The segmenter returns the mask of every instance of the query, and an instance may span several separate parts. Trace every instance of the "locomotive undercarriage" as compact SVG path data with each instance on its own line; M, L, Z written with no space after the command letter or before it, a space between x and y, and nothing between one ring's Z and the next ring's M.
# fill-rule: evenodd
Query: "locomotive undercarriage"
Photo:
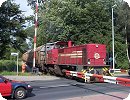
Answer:
M79 74L76 73L80 72L83 75L86 75L82 73L87 73L103 75L107 76L108 74L110 77L111 73L110 74L109 71L110 66L107 66L106 51L106 45L100 44L89 44L77 45L73 45L72 46L71 41L66 42L56 41L58 42L51 43L47 43L44 45L37 48L36 53L36 60L35 65L39 70L40 72L49 73L53 75L57 75L64 76L68 75L69 76L73 76L65 73L68 71L71 73L72 70L76 74L75 76ZM29 51L24 54L23 55L22 59L26 62L27 62L26 64L30 66L31 69L33 65L33 55L34 53L32 49L31 51ZM92 80L95 80L95 78L90 78L90 82ZM84 76L83 77L81 76L81 78L84 78ZM71 65L74 64L76 65Z
M91 73L91 74L95 74L107 76L111 76L111 73L109 71L109 66L99 67L101 66L96 67L98 66L91 66L93 67L89 66L88 65L87 69L84 69L84 72ZM100 79L93 77L89 77L91 78L87 80L87 83L94 82L98 82L99 80Z
M75 77L70 76L66 76L65 72L66 70L70 71L81 72L86 73L86 72L88 73L102 75L109 76L113 75L109 72L109 66L101 66L103 67L99 66L88 66L78 65L80 66L74 65L61 65L47 64L41 64L36 66L38 67L36 68L39 68L39 71L45 74L49 73L50 74L52 75L65 76L71 79ZM93 77L90 77L90 80L87 80L87 83L93 82L97 81L97 79ZM78 79L77 77L76 79ZM80 80L82 80L81 78Z
M47 72L51 74L52 75L56 75L65 76L65 72L66 70L71 71L81 72L85 73L88 72L86 73L96 74L100 75L111 76L111 73L109 71L109 66L103 66L105 67L97 66L83 66L69 65L55 65L51 64L49 65L44 65L44 66L43 70L44 68L43 72L47 73ZM90 82L91 81L95 81L96 79L95 78L91 78Z

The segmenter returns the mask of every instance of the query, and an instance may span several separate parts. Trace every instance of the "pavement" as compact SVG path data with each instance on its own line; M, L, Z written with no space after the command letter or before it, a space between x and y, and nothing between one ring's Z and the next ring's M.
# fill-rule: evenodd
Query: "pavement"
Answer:
M111 92L107 94L100 94L96 95L84 96L71 98L63 99L61 100L122 100L128 97L128 94L117 92ZM129 98L129 100L130 100L130 99Z
M47 75L44 76L40 76L36 75L38 76L3 76L12 80L23 81L30 81L43 80L53 80L60 79L60 77L52 76L45 76ZM121 74L116 74L115 77L118 77L123 76L121 77L126 76L128 75L125 73Z
M59 77L53 76L3 76L5 77L12 80L23 81L31 81L44 80L52 80L61 79Z

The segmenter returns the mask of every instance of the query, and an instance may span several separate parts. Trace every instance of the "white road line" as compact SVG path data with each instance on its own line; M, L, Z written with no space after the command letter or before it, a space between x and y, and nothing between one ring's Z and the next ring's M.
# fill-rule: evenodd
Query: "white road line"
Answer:
M69 84L64 84L62 85L54 85L46 87L40 87L41 89L48 88L54 88L59 87L63 87L72 86Z

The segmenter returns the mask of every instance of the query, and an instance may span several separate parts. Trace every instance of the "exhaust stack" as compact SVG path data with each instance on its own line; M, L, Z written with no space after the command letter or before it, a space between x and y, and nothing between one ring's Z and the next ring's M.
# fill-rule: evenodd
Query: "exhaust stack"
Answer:
M72 47L72 41L68 41L68 47Z

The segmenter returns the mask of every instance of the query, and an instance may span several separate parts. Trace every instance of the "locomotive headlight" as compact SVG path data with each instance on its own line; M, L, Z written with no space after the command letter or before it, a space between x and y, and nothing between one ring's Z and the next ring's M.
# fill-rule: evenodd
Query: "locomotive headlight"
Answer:
M90 59L88 59L88 64L90 64Z

